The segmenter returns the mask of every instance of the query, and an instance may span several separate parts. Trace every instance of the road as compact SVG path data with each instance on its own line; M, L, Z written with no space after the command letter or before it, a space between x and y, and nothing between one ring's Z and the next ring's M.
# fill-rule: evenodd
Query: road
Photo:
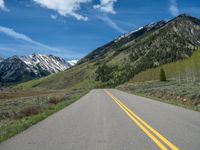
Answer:
M78 101L44 120L33 126L21 133L0 144L0 150L158 150L160 149L165 150L169 149L194 150L200 150L200 113L149 99L137 96L113 89L105 90L97 89L99 90L93 90Z

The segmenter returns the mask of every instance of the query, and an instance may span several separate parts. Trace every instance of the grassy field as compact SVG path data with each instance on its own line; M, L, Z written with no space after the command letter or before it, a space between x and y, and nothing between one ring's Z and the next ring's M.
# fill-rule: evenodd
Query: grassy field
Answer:
M49 75L49 76L38 79L30 80L32 81L25 82L16 86L15 88L24 89L37 88L41 88L47 90L56 89L56 90L60 89L64 89L79 88L77 89L84 87L91 88L95 87L95 82L94 82L96 66L92 63L87 63L86 61L86 63L78 65L76 65L76 66L66 70L67 71L60 72L56 74ZM85 86L80 86L83 85Z
M0 142L1 142L18 133L26 129L39 121L40 121L46 118L50 115L58 111L74 102L84 95L90 90L88 89L76 89L72 90L69 90L51 91L44 93L42 93L38 91L26 91L28 94L24 97L19 97L20 91L18 90L17 93L18 93L15 98L12 90L6 92L7 96L6 97L4 96L0 96L5 98L0 98ZM9 94L10 92L11 96L9 98ZM23 94L24 92L25 91L21 91ZM3 95L4 95L5 91L4 90ZM38 92L38 95L35 94ZM0 94L1 95L1 91Z

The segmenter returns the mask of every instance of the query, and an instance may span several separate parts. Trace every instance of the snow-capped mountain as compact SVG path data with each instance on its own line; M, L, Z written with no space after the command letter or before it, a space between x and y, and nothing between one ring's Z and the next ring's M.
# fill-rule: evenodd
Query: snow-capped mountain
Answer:
M24 56L18 57L25 63L37 74L38 70L41 69L50 73L56 73L60 71L63 71L71 66L71 64L67 62L63 59L56 56L50 55L33 54L28 56Z
M146 25L142 27L140 27L137 29L133 31L127 33L120 36L114 40L115 43L119 42L119 41L124 39L127 38L133 38L131 37L137 38L135 37L139 36L145 32L147 32L161 27L167 23L166 21L162 20L163 21L155 22L151 23Z
M40 77L48 75L52 73L55 73L66 70L68 68L76 64L76 61L73 60L73 61L68 62L63 59L56 56L51 55L33 54L32 55L26 56L15 56L5 59L0 62L0 82L15 82L32 79L38 77Z

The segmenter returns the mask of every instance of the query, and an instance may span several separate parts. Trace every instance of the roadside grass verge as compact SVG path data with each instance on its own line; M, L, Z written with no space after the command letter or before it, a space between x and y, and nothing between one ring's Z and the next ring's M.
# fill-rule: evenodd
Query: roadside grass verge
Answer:
M90 91L88 90L78 90L68 94L68 97L61 99L55 98L51 98L47 101L47 105L44 107L31 106L24 109L15 114L15 116L13 117L0 120L0 142L1 142L17 134L33 125L42 120L46 118L56 112L62 109L71 104L79 99L84 95Z
M166 82L154 81L143 82L133 83L127 83L123 85L118 86L117 89L130 93L140 96L145 97L167 103L182 107L193 110L198 111L200 111L200 90L199 92L200 83L181 83L181 84L175 80L171 80Z

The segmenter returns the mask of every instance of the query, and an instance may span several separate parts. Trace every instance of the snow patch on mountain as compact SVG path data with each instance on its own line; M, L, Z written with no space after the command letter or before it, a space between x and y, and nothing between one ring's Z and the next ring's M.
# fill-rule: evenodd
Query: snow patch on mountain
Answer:
M122 35L115 39L114 42L116 43L122 39L127 38L128 38L133 34L137 34L137 32L139 32L143 30L148 31L152 30L154 28L158 28L164 25L165 23L166 25L166 21L163 20L158 22L153 22L142 27L139 27L139 28L135 30Z
M115 40L114 42L116 43L122 39L125 38L129 37L130 35L139 31L143 29L145 27L141 27L133 31L127 33L120 36L116 39Z
M72 66L73 66L77 64L78 62L78 60L68 60L70 61L66 61Z
M34 54L28 56L24 56L18 57L26 64L37 74L38 70L42 70L46 71L50 73L56 73L60 71L64 71L65 70L71 66L70 63L67 62L63 59L56 56L50 55Z

